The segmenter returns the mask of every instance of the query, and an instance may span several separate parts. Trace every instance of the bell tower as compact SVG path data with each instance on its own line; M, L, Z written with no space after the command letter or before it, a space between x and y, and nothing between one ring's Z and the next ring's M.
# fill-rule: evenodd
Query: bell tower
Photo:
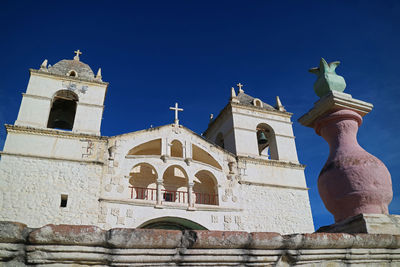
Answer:
M230 101L215 119L211 121L207 130L205 131L204 136L211 141L219 145L223 144L224 148L238 156L275 160L298 163L297 153L295 145L291 119L292 114L286 111L282 105L278 96L276 99L276 106L274 107L264 102L245 93L243 89L243 85L239 82L238 87L238 94L232 87Z
M15 125L37 128L55 129L77 133L81 133L100 136L100 130L102 115L104 107L104 101L108 83L102 81L101 72L100 68L96 76L88 65L80 61L81 52L78 49L73 60L62 60L52 66L48 65L46 59L41 65L39 70L30 69L30 79L28 84L26 93L23 94L23 98Z

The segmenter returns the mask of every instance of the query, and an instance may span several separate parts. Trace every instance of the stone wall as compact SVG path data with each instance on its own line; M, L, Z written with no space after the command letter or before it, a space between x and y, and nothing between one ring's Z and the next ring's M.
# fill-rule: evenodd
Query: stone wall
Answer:
M241 194L239 197L244 207L241 219L245 227L241 229L255 229L252 231L266 231L284 233L309 233L314 231L311 211L310 210L310 204L308 198L308 190L264 186L262 185L253 185L241 184L240 189Z
M282 235L276 233L258 232L186 231L135 229L113 229L106 231L94 226L49 225L37 229L27 228L24 224L9 222L0 222L0 265L5 266L55 266L77 266L81 265L112 266L284 266L294 265L309 266L400 266L400 236L392 235L364 234L337 234L325 233Z
M102 165L88 163L69 161L44 159L20 156L2 155L0 163L0 220L18 220L32 227L39 227L49 223L88 224L96 224L98 219L99 209L98 201L100 193L99 189L101 181ZM61 194L68 195L67 207L60 207L61 201Z

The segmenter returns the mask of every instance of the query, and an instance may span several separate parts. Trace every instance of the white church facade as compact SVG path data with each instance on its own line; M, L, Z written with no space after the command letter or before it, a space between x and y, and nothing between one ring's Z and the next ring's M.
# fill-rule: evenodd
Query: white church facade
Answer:
M16 221L24 223L31 227L40 227L46 224L66 224L95 225L105 229L120 227L144 228L228 230L278 232L283 234L314 231L311 211L303 165L298 161L290 113L285 110L277 97L277 105L274 107L244 93L240 83L238 92L232 89L230 100L215 119L211 120L206 131L200 136L180 124L176 115L175 123L110 137L100 135L100 129L108 83L102 81L101 70L95 75L88 65L80 61L79 50L73 60L62 60L50 67L45 60L38 70L31 69L29 83L23 96L17 119L13 125L6 125L7 136L0 162L0 221ZM179 111L177 104L174 112Z

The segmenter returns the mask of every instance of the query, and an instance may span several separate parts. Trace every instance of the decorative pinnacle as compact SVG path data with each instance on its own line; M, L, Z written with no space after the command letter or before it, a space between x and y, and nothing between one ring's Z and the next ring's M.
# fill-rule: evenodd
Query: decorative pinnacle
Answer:
M76 54L73 59L79 61L80 60L79 55L83 54L82 53L78 48L78 50L73 52Z
M279 96L276 96L276 108L280 111L286 111L280 100Z
M100 81L102 81L101 67L100 69L99 67L97 74L95 78L96 79Z
M335 70L340 63L339 61L335 61L328 64L323 57L321 58L319 66L314 68L309 69L309 72L316 74L318 76L316 81L314 84L314 90L319 97L321 97L327 94L331 91L343 92L346 86L345 81L343 77L336 74Z
M231 96L230 101L232 102L239 103L239 99L238 101L234 87L232 87L231 90Z
M48 61L46 58L42 63L40 67L41 70L46 70L47 68Z

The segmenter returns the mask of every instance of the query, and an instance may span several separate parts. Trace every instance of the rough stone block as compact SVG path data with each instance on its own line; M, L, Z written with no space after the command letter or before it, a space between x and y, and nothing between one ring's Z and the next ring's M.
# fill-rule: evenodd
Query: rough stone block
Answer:
M106 232L98 227L94 226L88 226L84 225L80 226L74 225L56 225L50 224L31 232L29 235L29 241L33 244L48 244L71 245L85 245L106 246Z
M361 214L351 217L339 222L328 226L324 226L318 229L317 232L334 233L360 233L379 234L383 234L400 235L400 215L371 214Z
M21 223L15 222L6 222L2 221L1 223L0 221L0 243L21 243L25 242L25 240L27 233L26 229L27 231L26 225Z
M250 239L250 235L248 232L230 231L213 231L200 230L196 231L189 231L194 233L194 241L190 248L243 248L248 247Z
M178 247L181 243L182 233L181 231L171 230L142 229L134 229L116 228L108 231L108 243L111 247L126 248L174 248Z

